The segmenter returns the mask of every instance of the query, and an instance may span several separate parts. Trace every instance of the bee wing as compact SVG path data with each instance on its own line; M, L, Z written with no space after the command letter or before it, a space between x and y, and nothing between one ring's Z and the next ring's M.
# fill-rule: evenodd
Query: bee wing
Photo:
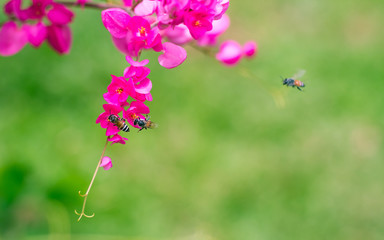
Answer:
M305 70L300 70L295 74L294 75L292 78L294 79L298 79L302 77L306 72Z
M159 125L157 123L153 122L152 121L149 127L151 129L157 128Z

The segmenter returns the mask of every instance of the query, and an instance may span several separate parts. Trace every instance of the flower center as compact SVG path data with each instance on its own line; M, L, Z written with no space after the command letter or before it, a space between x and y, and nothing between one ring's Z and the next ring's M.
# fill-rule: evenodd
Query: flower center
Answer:
M202 25L200 21L201 20L196 20L193 25L196 27L200 27Z
M130 116L131 119L134 120L139 117L134 113L131 113Z
M140 27L139 32L140 36L143 36L141 37L146 36L146 30L142 25L141 28Z
M116 93L119 94L120 94L124 91L123 90L120 86L120 88L116 89Z
M41 16L43 15L43 11L42 6L43 6L41 2L38 2L33 6L35 15L40 17Z

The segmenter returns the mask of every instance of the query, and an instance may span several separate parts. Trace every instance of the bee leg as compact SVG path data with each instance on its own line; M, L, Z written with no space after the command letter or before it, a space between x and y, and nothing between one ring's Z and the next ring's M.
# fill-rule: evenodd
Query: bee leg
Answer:
M303 90L299 87L296 88L299 89L301 91Z

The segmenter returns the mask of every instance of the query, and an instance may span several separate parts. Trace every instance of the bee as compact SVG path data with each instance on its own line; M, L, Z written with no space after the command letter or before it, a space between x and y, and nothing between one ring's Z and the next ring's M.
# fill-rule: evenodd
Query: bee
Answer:
M301 88L305 87L305 84L301 81L297 79L300 78L305 74L305 70L300 70L300 71L293 76L294 77L288 78L282 78L283 80L283 85L294 87L297 87L301 92L302 90Z
M109 114L108 120L112 123L119 128L119 130L126 132L129 132L130 131L129 126L124 122L127 121L123 118L121 119L117 116L113 114L111 114L110 116Z
M139 131L139 132L144 129L152 129L157 127L157 124L149 120L151 118L147 115L145 119L138 118L140 117L135 118L134 123L134 125L137 125L142 128Z

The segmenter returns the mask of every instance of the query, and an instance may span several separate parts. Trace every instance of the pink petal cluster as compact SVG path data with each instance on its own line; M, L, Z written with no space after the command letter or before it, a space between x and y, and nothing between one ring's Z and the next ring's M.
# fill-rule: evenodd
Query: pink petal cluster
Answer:
M73 12L62 4L56 3L51 0L32 0L32 3L26 8L22 8L23 4L22 0L9 0L4 7L4 11L8 16L10 20L3 25L0 30L0 55L5 56L13 55L20 51L29 42L33 47L37 48L45 41L56 51L60 54L65 54L69 52L72 40L70 28L67 24L71 23L74 16Z
M124 4L129 7L134 6L134 10L135 16L131 16L125 11L119 8L112 8L104 10L101 15L104 26L110 32L113 42L118 50L133 58L138 58L143 50L152 50L156 52L162 52L158 59L160 65L166 68L172 68L176 67L185 61L187 54L183 47L179 46L195 39L199 40L199 44L203 46L208 45L214 45L218 36L224 32L229 26L229 18L224 14L228 8L229 4L229 0L150 0L132 1L125 0ZM163 37L167 37L170 42L164 42Z
M241 58L245 57L247 58L251 58L255 56L257 52L257 45L254 41L250 41L246 43L242 47L238 42L231 40L229 40L222 43L219 51L216 55L216 59L228 66L232 66L238 64L241 59Z
M141 16L135 16L131 17L128 13L118 8L113 8L102 11L102 22L111 35L116 48L131 58L138 58L143 50L147 50L150 49L156 52L163 52L161 59L171 59L168 61L159 61L159 64L167 68L172 68L178 66L185 60L187 55L185 50L178 46L171 48L164 47L162 41L162 37L158 28L156 27L151 27L150 21ZM137 6L143 14L148 8L142 8L143 4L149 4L150 12L153 13L156 6L144 1Z
M146 59L141 61L134 61L131 57L127 56L126 59L130 66L125 69L123 76L116 76L112 75L112 79L110 84L107 88L107 92L102 95L107 103L103 105L104 112L99 115L96 121L101 127L106 129L106 135L109 136L108 141L112 141L112 144L117 143L125 144L126 138L119 135L120 129L115 124L110 121L110 116L114 115L132 126L136 128L141 128L133 122L139 118L145 120L144 114L149 114L150 110L144 103L146 101L152 101L152 96L150 92L152 88L152 83L148 76L151 70L145 66L150 62ZM118 114L122 113L122 117L123 118ZM128 101L132 98L131 102Z
M142 0L138 1L130 0L124 0L125 6L131 7L134 11L135 16L131 16L125 11L119 8L110 8L102 12L102 22L111 35L113 42L118 50L132 58L139 58L143 50L152 50L156 52L162 52L158 59L160 65L166 68L172 68L176 67L185 61L187 54L182 45L190 42L196 40L198 45L204 47L209 47L216 46L218 39L228 28L230 24L230 18L225 14L229 6L229 0ZM237 64L242 57L251 57L255 55L257 48L254 42L249 43L242 47L234 41L227 41L222 44L216 58L228 66ZM141 92L135 99L143 98ZM167 38L169 42L165 42L163 38Z

